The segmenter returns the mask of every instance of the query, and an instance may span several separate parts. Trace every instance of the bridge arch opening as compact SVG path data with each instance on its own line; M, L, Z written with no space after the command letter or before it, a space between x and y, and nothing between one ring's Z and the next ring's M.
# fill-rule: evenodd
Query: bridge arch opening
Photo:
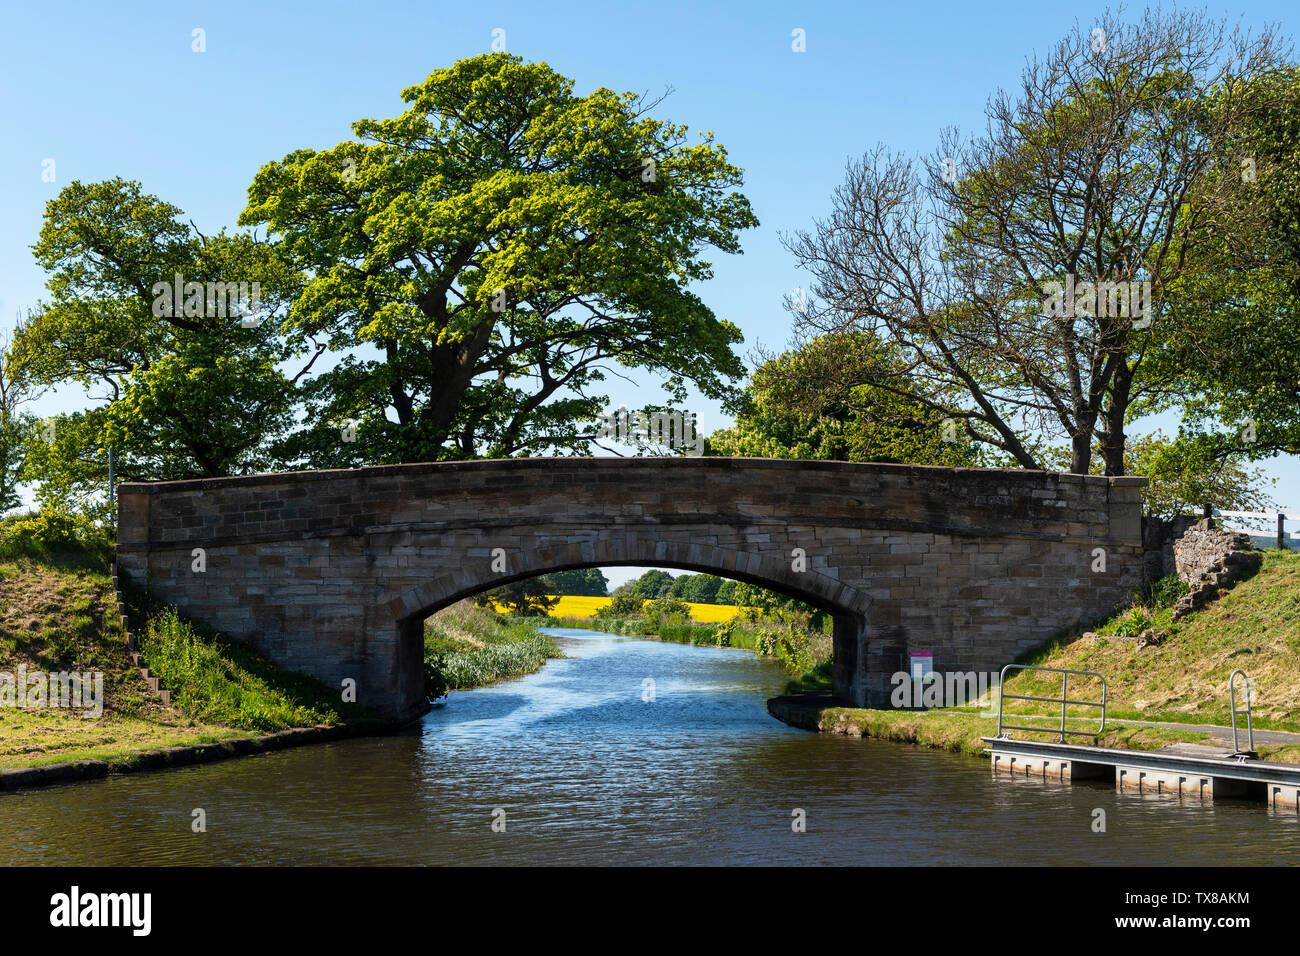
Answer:
M418 604L397 621L401 646L399 658L407 662L405 670L409 673L419 664L418 673L423 676L425 622L440 611L506 585L564 571L614 567L642 567L709 575L745 583L797 599L828 615L831 622L832 693L848 702L865 691L864 680L865 655L863 651L868 628L867 611L871 603L870 597L853 589L838 587L810 576L800 581L800 586L792 585L783 577L719 567L709 563L686 560L648 562L642 558L624 558L597 562L563 563L538 569L534 561L529 570L497 573L475 584L466 584L454 590L441 590L434 580L414 590L418 593L438 594L425 604ZM413 607L409 595L404 606ZM791 574L810 575L810 570Z

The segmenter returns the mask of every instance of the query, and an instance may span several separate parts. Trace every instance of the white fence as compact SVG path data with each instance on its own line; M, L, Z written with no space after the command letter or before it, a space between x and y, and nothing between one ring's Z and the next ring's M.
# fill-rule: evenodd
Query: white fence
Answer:
M1218 510L1207 504L1203 506L1203 517L1239 518L1276 521L1276 546L1281 549L1288 548L1285 526L1286 520L1300 521L1300 514L1281 512L1233 511Z

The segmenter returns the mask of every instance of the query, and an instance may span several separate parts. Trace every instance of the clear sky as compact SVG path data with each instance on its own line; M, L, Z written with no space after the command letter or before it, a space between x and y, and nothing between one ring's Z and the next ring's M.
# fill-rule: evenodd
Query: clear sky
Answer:
M714 133L746 175L745 189L762 226L743 235L744 256L715 256L716 277L698 291L717 314L739 324L750 347L785 345L791 328L781 297L804 282L778 238L825 214L847 159L882 141L897 150L929 154L942 127L976 128L989 94L1015 85L1027 57L1065 35L1077 21L1087 28L1107 4L1043 2L683 2L413 3L315 2L5 3L0 32L0 327L42 296L45 277L30 256L46 201L68 183L124 176L184 210L205 233L233 226L258 167L299 147L328 148L349 137L353 120L401 113L400 91L459 59L491 49L494 29L504 30L507 51L550 64L584 92L601 86L656 94L674 90L655 115ZM1294 1L1207 7L1254 27L1273 21L1289 32ZM1300 466L1294 458L1266 462L1280 505L1300 513ZM660 393L610 380L613 404L644 404ZM43 400L36 412L46 414L85 405L84 396L66 389ZM727 422L717 408L702 400L695 404L706 432ZM206 53L192 52L194 29L205 31ZM806 35L806 52L792 52L792 30ZM54 159L55 182L42 182L43 161ZM1168 435L1177 421L1161 421Z

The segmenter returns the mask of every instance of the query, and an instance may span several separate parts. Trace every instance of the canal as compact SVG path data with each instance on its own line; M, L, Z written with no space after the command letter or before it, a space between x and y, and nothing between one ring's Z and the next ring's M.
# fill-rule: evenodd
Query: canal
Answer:
M742 651L684 646L577 630L549 629L569 656L524 679L457 694L404 735L337 742L213 764L0 795L0 825L8 863L100 865L207 864L930 864L1256 864L1294 860L1300 836L1297 817L1272 816L1256 803L1203 804L1117 793L1108 785L1065 785L992 777L986 761L883 742L825 737L787 727L766 714L765 699L780 692L786 679L775 665ZM206 832L192 832L193 810L206 814ZM1094 832L1095 809L1105 810L1106 832ZM807 832L792 829L796 809L803 812Z

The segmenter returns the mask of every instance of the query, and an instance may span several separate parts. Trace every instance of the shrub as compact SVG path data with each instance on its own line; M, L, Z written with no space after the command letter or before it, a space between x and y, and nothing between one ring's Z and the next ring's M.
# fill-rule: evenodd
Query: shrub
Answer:
M108 535L88 518L82 515L55 509L44 509L39 512L16 515L0 520L0 560L20 556L44 558L57 554L71 554L89 559L96 563L107 563L112 551L112 545Z
M717 646L728 647L732 646L732 642L740 623L739 617L734 617L717 625L715 632Z
M626 593L620 594L616 593L609 604L597 610L595 616L601 618L632 618L641 616L643 603L641 597Z
M1182 595L1190 592L1191 587L1180 580L1176 574L1170 574L1156 581L1151 586L1151 602L1155 608L1172 607Z
M668 597L663 597L650 602L644 609L645 620L653 626L658 627L663 624L678 625L687 623L690 619L690 610L688 605L679 599Z
M1154 625L1154 620L1145 608L1136 607L1128 610L1117 622L1114 632L1116 636L1125 637L1135 637Z

